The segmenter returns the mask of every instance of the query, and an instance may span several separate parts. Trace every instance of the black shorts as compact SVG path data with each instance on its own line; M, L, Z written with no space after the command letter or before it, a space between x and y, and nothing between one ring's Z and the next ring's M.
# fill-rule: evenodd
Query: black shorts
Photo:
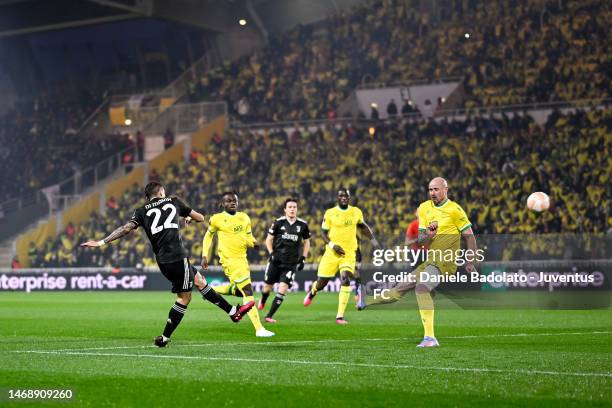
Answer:
M159 263L158 265L162 274L172 283L172 293L191 292L193 287L194 277L196 272L195 268L191 265L188 258L185 258L181 261L170 263Z
M293 265L279 264L268 262L265 270L264 281L267 284L272 285L275 283L285 283L291 288L293 281L296 270L297 265Z

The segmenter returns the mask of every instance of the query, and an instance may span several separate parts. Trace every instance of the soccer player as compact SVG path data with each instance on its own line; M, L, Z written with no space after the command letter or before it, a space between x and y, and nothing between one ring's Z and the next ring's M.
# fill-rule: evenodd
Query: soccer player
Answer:
M214 235L218 235L218 253L225 275L229 278L231 286L235 286L242 295L244 305L254 303L253 291L251 283L250 271L247 259L247 248L258 246L252 234L250 217L245 213L237 211L238 205L238 195L234 192L224 192L222 196L222 205L225 211L213 215L210 219L209 226L203 241L202 256L202 266L205 271L208 267L208 258ZM252 308L247 313L256 331L256 337L272 337L274 333L265 329L261 323L256 308Z
M434 306L431 291L439 284L428 279L421 279L421 272L425 272L430 276L436 276L440 274L452 274L456 272L457 266L454 258L441 257L436 254L452 252L454 255L460 248L460 237L465 238L467 249L476 252L476 241L471 227L472 225L462 207L448 198L448 188L447 181L439 176L430 181L428 189L429 190L430 200L423 202L418 208L419 229L418 244L428 246L428 255L426 260L415 269L417 280L415 291L424 330L424 339L417 347L435 347L440 346L434 334ZM468 273L475 271L473 260L466 256L465 268Z
M288 289L292 284L296 272L303 270L310 246L310 232L307 222L297 217L298 204L296 198L287 198L284 203L284 210L285 216L276 219L269 229L266 239L266 248L269 254L269 261L266 267L264 279L265 284L262 293L262 297L258 304L258 309L263 310L274 284L279 282L279 288L271 307L264 320L269 323L277 323L273 317L281 305Z
M364 310L366 307L385 304L393 303L397 301L411 290L415 288L416 283L408 282L400 282L395 284L385 298L381 297L365 296L365 290L360 290L364 295L356 297L356 307L358 311ZM418 250L419 248L424 251L428 248L423 245L419 246L418 241L418 229L419 227L418 212L417 210L415 213L416 218L410 223L406 231L404 245L407 246L414 250Z
M179 216L184 218L188 224L191 220L199 223L204 221L204 216L186 205L183 201L176 197L166 197L165 188L158 182L151 182L145 186L145 195L148 201L145 205L135 210L131 219L124 225L118 228L101 241L91 240L80 245L87 247L100 247L129 234L133 230L142 226L153 248L160 271L172 283L172 291L177 297L176 301L170 310L166 324L162 334L154 339L154 344L159 347L166 347L171 336L180 323L191 300L191 294L194 282L204 299L216 305L230 315L232 321L237 322L254 306L254 302L241 306L232 306L212 288L190 263L179 230Z
M318 279L306 296L303 303L305 307L310 305L319 290L324 289L330 279L340 272L341 285L336 323L342 325L347 324L344 315L351 291L350 286L351 277L354 273L358 246L357 237L357 227L370 239L374 247L379 246L370 227L364 221L362 212L359 208L349 205L350 193L348 189L342 188L338 190L337 201L337 206L327 210L324 215L322 226L322 236L327 245L318 267Z

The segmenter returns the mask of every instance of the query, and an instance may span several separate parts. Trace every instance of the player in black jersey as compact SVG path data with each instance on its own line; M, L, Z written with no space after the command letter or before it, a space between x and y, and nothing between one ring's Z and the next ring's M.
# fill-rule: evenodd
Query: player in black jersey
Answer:
M80 245L87 247L99 247L125 236L142 225L153 249L160 271L172 284L172 292L177 294L177 300L170 310L163 334L154 339L154 344L159 347L165 347L168 343L171 335L180 323L190 301L194 282L204 299L214 304L226 312L234 322L239 322L243 316L254 306L254 301L244 305L232 306L211 287L207 283L205 279L190 263L179 230L179 217L183 217L187 224L192 220L198 223L205 220L203 215L187 206L183 201L176 197L166 197L164 186L157 182L150 182L145 188L145 195L148 201L145 205L135 210L131 219L124 225L118 228L101 241L90 240Z
M269 229L266 241L266 247L270 255L264 278L265 285L262 292L262 297L258 304L258 309L263 310L266 302L275 283L280 283L277 294L265 319L267 323L277 323L273 316L282 303L288 289L292 284L295 273L302 270L310 247L310 233L307 222L297 217L297 200L293 198L287 198L284 203L285 216L276 219Z

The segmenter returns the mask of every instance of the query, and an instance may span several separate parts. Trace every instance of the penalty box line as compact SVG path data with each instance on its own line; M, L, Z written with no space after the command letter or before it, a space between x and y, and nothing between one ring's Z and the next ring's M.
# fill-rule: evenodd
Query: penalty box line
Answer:
M305 340L281 341L224 342L222 341L214 343L193 343L172 345L172 348L185 347L229 346L254 345L266 346L271 345L314 344L353 342L374 342L397 341L418 341L418 338L400 337L402 338L377 338L355 339L347 339ZM515 337L547 336L586 335L595 335L612 334L612 331L592 331L590 332L568 332L546 333L517 333L495 334L476 336L477 335L449 336L441 337L442 340L447 339L471 339L492 338ZM23 351L19 350L13 351L17 353L35 353L39 351L58 352L68 352L114 350L139 349L156 348L156 346L150 345L135 345L133 346L115 346L80 348L60 349L50 350L27 350Z
M147 354L115 353L77 352L43 351L34 351L31 353L64 356L71 355L69 356L130 357L160 359L173 359L215 361L246 362L259 363L276 363L302 365L317 365L337 367L338 366L381 369L409 369L452 372L490 373L501 374L542 375L561 376L586 377L599 377L612 378L612 373L566 372L542 370L514 370L487 368L469 367L451 367L385 364L320 361L290 360L284 359L266 359L227 357L191 356Z

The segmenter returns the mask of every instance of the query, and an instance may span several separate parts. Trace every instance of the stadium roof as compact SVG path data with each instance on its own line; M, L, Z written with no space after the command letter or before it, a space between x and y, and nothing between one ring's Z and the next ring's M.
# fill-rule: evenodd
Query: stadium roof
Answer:
M196 26L203 29L222 32L227 30L241 16L246 15L246 1L241 0L84 0L0 0L0 37L4 37L102 23L139 18L160 18Z

